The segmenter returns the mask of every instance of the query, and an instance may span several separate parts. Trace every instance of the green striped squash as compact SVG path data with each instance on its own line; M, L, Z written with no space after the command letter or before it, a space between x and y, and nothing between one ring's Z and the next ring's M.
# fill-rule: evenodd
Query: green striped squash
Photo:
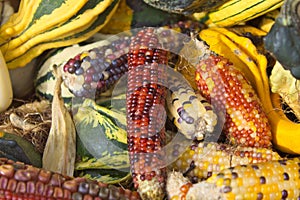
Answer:
M24 66L45 51L50 49L54 49L71 45L87 40L99 31L109 20L113 14L115 12L120 0L82 0L78 1L74 0L58 0L54 1L36 0L38 1L22 2L20 4L20 14L14 14L14 20L10 20L10 23L3 25L0 30L3 30L3 37L7 38L0 47L4 54L9 69L11 69ZM23 15L28 17L28 19L19 19L20 23L13 24ZM29 11L22 12L22 9L28 9ZM29 6L30 2L34 2L33 5Z
M258 17L263 15L282 6L284 0L229 0L221 6L214 10L208 13L204 19L209 19L205 22L209 25L213 26L227 27L242 23Z
M99 180L108 183L114 183L119 182L129 177L129 157L127 147L127 134L125 129L126 125L126 113L121 111L104 107L99 105L92 99L86 99L80 104L74 106L76 113L73 117L77 133L77 154L78 158L75 165L75 173L82 176Z

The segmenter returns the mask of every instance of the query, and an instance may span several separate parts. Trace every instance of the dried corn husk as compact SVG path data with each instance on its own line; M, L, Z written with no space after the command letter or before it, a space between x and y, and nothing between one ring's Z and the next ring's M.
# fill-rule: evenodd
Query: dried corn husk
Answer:
M44 169L60 173L69 176L73 176L75 164L76 150L76 132L74 123L70 114L65 106L63 101L61 97L61 90L62 78L60 74L58 74L59 70L54 70L56 78L57 78L55 88L54 95L52 103L52 122L51 127L48 138L46 144L43 156L42 164Z
M291 108L293 113L294 113L298 120L300 120L300 81L294 78L291 74L289 70L285 70L279 62L276 62L275 66L273 67L272 72L270 77L270 81L271 89L273 93L278 93L282 98L285 103Z

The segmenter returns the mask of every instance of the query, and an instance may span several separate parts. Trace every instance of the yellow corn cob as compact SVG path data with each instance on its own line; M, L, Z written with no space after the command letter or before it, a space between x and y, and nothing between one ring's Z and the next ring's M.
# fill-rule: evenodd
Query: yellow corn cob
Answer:
M188 148L170 167L171 168L181 172L186 173L190 177L198 179L205 179L221 171L221 170L239 165L251 164L265 162L273 160L277 160L281 159L280 155L276 152L266 148L242 147L237 147L219 143L211 142L206 143L203 142L199 143L195 143Z

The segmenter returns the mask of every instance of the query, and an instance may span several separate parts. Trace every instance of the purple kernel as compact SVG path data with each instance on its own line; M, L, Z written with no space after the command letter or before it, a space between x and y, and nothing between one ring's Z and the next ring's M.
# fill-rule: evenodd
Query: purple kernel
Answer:
M93 67L89 67L86 72L89 74L94 74L96 72L94 68Z
M84 69L80 67L81 68L76 69L75 72L76 75L80 75L84 73Z
M86 74L85 78L84 79L85 83L91 83L92 81L92 75L90 74Z

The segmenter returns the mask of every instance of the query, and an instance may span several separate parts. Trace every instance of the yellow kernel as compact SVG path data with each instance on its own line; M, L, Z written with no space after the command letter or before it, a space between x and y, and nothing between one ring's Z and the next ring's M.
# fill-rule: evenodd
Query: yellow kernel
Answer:
M173 196L172 196L170 200L180 200L180 197L177 195Z
M217 180L216 185L218 186L222 186L224 181L221 177L220 179Z
M83 52L80 56L80 60L81 60L85 57L89 55L88 52Z

